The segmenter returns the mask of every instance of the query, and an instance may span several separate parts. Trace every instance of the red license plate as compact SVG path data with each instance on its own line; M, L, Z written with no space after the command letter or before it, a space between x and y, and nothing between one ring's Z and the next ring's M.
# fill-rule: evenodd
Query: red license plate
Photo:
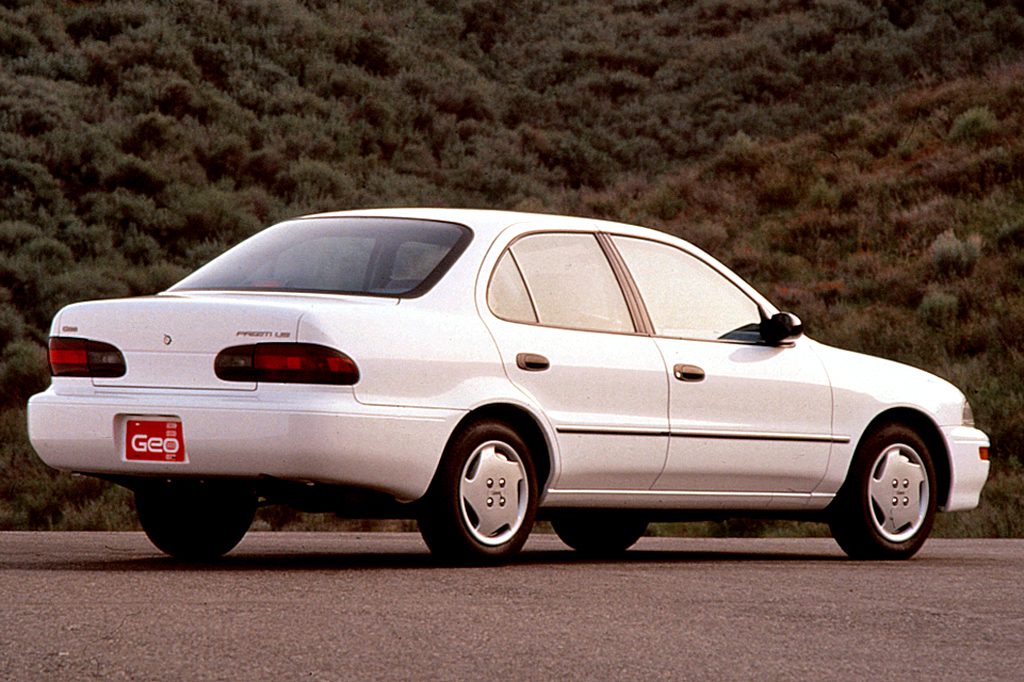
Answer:
M128 419L126 427L126 459L130 461L187 462L181 420L157 419Z

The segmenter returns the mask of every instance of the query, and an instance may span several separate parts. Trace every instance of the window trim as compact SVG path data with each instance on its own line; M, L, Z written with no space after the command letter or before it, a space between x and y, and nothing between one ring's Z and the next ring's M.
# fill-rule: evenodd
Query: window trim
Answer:
M600 245L611 265L614 274L625 295L627 306L633 319L635 329L647 336L655 336L653 324L642 296L636 283L622 255L614 245L610 234L602 232L595 233Z

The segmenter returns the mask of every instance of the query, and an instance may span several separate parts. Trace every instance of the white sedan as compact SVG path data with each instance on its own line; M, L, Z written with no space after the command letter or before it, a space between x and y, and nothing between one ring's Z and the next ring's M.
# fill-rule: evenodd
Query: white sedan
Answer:
M452 561L497 561L519 551L538 517L548 519L566 544L589 555L621 552L637 541L650 521L758 516L825 521L851 558L905 559L919 551L938 511L973 509L988 475L988 438L975 428L965 395L947 382L911 367L822 345L802 335L799 319L777 308L715 259L685 241L645 228L581 218L476 210L390 209L313 215L280 223L246 240L158 296L70 304L55 316L49 344L52 385L29 401L29 438L44 462L58 469L101 477L134 490L141 526L159 549L181 558L208 559L230 551L248 530L258 505L280 503L357 518L415 518L430 550Z

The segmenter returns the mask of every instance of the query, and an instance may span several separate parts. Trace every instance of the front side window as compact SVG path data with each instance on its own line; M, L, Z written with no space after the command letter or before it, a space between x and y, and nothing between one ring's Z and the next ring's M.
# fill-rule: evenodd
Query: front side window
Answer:
M296 220L271 227L243 242L175 285L171 290L245 290L306 292L408 297L422 294L443 275L468 244L471 234L468 228L450 223L409 219L344 217Z
M613 241L632 274L646 307L657 335L679 338L757 341L760 313L757 304L728 279L704 262L674 247L642 239L614 236Z
M593 331L634 332L634 327L623 294L609 263L595 236L590 234L551 233L527 236L515 242L499 262L489 287L488 302L496 316L514 321L537 322L543 325ZM516 279L524 283L529 298L525 298Z

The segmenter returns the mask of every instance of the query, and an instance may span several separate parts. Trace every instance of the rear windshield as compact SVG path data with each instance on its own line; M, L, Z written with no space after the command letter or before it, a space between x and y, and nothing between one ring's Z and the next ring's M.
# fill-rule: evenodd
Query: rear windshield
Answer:
M469 243L472 234L468 228L456 224L414 219L345 217L341 218L314 218L285 222L267 229L236 246L172 287L171 290L235 290L284 291L412 297L425 293L448 269Z

